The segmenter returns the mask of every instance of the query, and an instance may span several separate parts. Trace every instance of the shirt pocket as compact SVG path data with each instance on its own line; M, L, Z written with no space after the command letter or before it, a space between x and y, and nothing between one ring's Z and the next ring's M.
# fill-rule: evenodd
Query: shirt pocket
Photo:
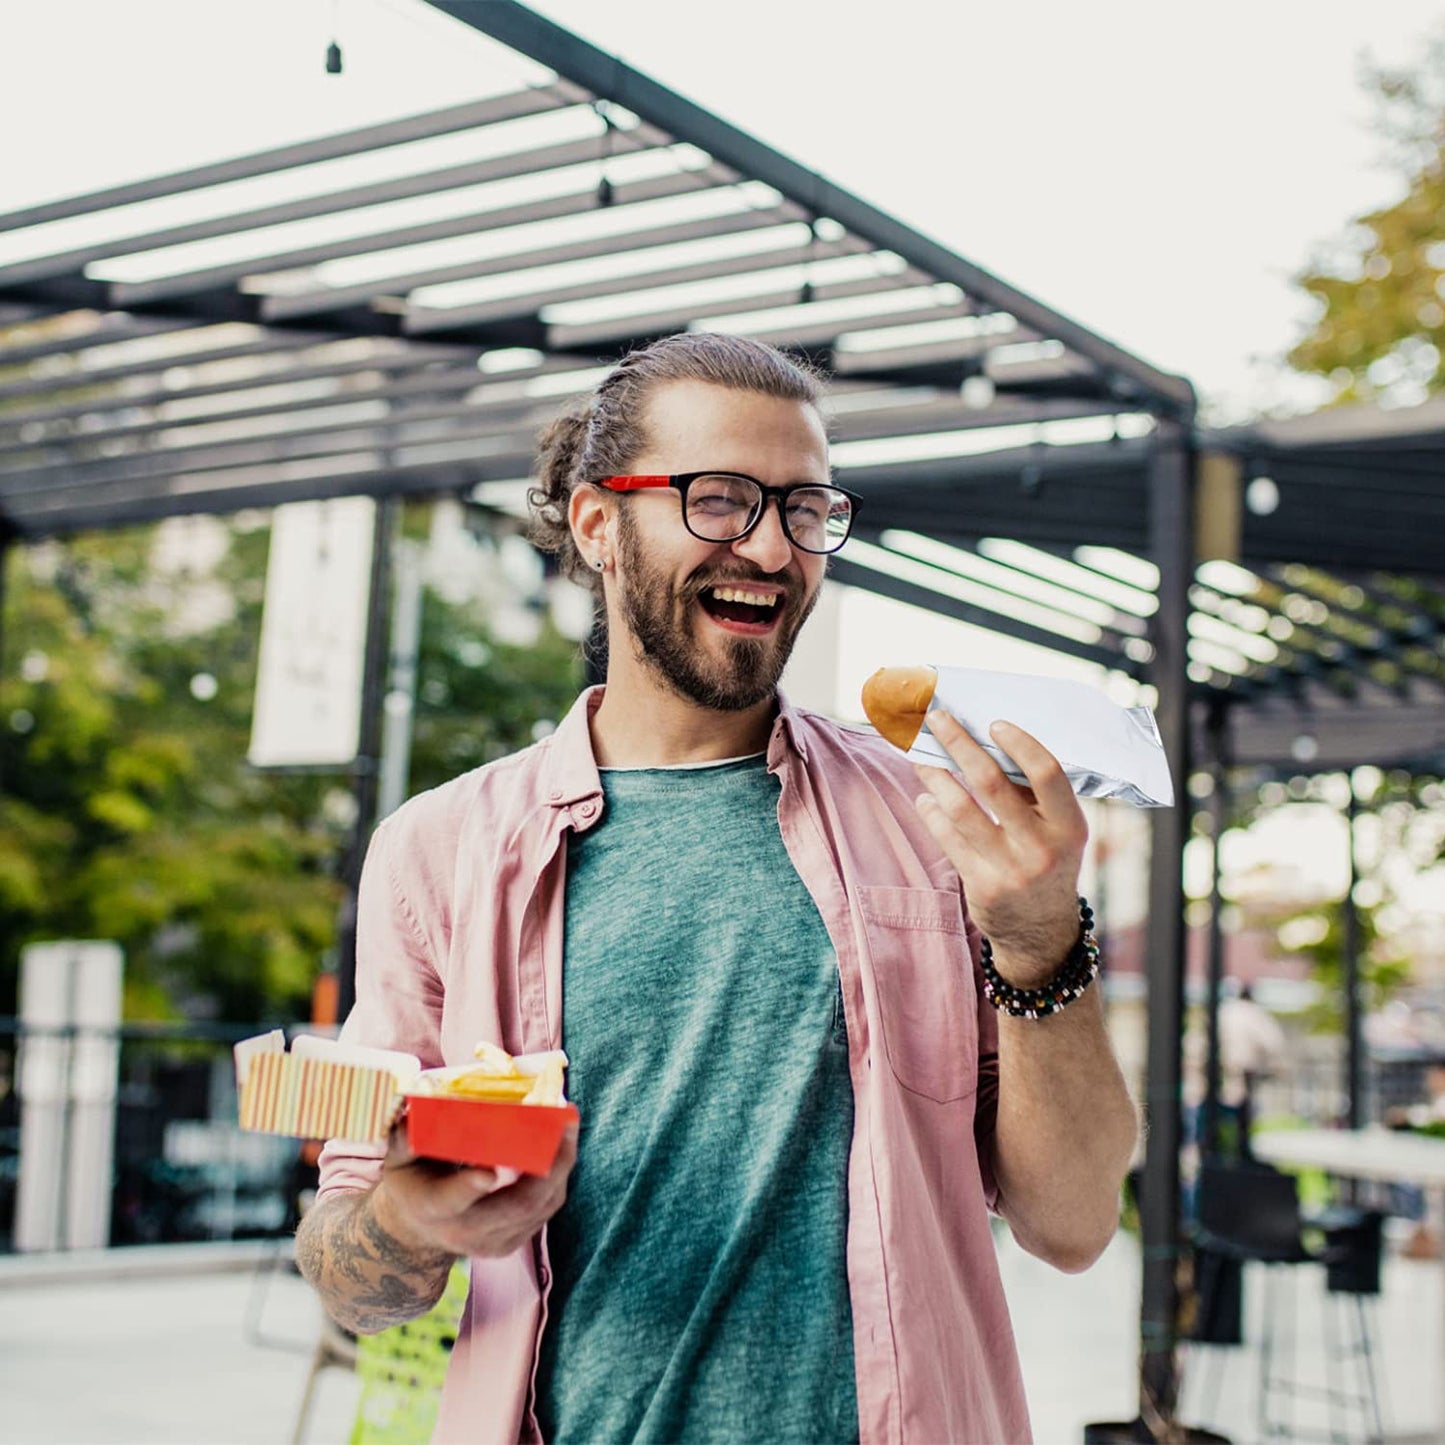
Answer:
M859 910L879 1004L882 1037L890 1068L898 1082L909 1091L942 1103L973 1095L977 1086L977 1001L972 982L972 968L959 895L955 891L918 888L868 886L857 889Z

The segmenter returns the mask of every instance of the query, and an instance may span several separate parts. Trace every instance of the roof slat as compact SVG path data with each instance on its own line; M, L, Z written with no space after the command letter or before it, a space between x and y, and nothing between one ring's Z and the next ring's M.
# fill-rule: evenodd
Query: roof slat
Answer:
M261 305L262 321L279 321L320 314L357 302L368 302L377 296L404 296L422 287L524 272L530 269L563 264L596 257L639 252L653 248L751 231L798 220L802 213L789 202L779 206L749 210L619 234L606 234L551 246L544 246L459 264L386 276L367 282L288 295L265 296Z
M0 287L17 286L82 272L90 265L124 256L145 253L395 202L603 160L613 154L628 153L667 144L670 139L653 127L639 126L635 130L607 133L431 171L406 175L239 212L227 213L151 231L110 238L67 251L0 266ZM147 282L117 286L116 295L130 303L145 298Z
M726 298L713 303L677 304L669 308L582 324L552 325L547 328L549 344L564 350L653 336L689 326L701 316L715 315L742 316L754 311L764 312L803 304L800 286L796 284L741 298ZM920 285L928 279L906 270L848 281L823 283L812 286L813 300L819 302L884 293ZM853 328L851 321L839 320L830 323L832 336ZM939 308L938 314L961 314Z
M434 221L371 232L136 283L112 283L108 291L113 305L124 308L148 305L156 301L191 296L234 285L243 278L316 265L332 260L387 251L601 209L595 183L545 200L521 203ZM693 193L736 181L731 175L711 168L660 176L614 186L612 208Z
M498 123L591 100L589 93L560 77L551 84L277 148L0 214L0 231L15 230L223 184Z
M767 271L867 251L866 243L846 238L835 241L812 243L687 264L585 282L456 308L412 308L407 312L404 328L407 334L426 335L463 325L538 315L542 309L566 302L601 297L625 296L658 288Z

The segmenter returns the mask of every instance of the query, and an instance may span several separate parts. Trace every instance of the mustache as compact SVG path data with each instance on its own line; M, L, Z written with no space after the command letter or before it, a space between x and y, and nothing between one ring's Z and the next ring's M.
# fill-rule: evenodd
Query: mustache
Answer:
M703 591L720 586L747 586L751 584L770 589L781 588L782 601L790 600L795 590L793 584L779 575L764 573L757 569L745 571L711 574L705 577L690 579L686 589L691 595L700 595Z

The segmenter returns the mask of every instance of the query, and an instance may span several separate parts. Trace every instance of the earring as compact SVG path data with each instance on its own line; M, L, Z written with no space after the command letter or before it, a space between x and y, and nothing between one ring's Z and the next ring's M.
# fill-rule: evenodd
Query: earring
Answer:
M605 570L605 561L600 558L594 560L594 567L599 571Z

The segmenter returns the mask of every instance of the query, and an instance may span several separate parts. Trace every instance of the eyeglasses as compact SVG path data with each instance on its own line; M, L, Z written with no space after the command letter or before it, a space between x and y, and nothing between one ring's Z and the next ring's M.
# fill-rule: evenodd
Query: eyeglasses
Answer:
M768 498L776 499L783 531L790 543L807 553L833 554L847 541L862 500L858 495L835 486L806 484L789 487L768 487L747 474L711 471L668 475L617 475L596 480L592 485L618 492L668 487L679 491L684 525L693 536L712 543L730 543L748 536L760 521Z

